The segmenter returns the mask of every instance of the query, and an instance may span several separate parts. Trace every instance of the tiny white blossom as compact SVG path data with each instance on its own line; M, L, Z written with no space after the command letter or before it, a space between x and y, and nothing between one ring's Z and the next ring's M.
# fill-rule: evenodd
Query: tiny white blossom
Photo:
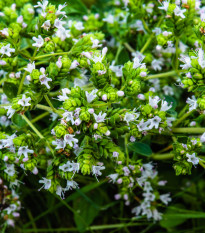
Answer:
M88 103L91 103L97 96L97 94L95 94L99 91L96 89L92 90L89 94L87 91L85 92Z
M101 170L104 170L105 168L105 167L101 165L99 166L94 166L93 164L92 169L93 176L94 174L97 178L97 176L101 176L102 174Z
M103 122L105 121L106 113L103 113L102 115L102 110L97 116L95 113L93 114L96 122L98 123Z
M26 157L28 157L28 153L34 153L34 151L29 149L28 150L28 146L21 146L23 147L19 147L18 151L18 155L21 156L23 153L24 157L28 158Z
M44 42L44 40L40 34L38 37L33 37L32 39L36 42L31 45L38 48L39 48L43 46Z
M28 63L27 68L25 68L23 69L30 73L32 73L33 69L35 69L35 62L31 63Z
M179 5L178 7L177 5L175 9L174 8L174 13L177 17L178 16L182 18L185 18L184 12L185 14L186 10L187 9L180 9Z
M10 118L14 115L15 111L16 110L11 107L13 106L4 106L5 109L7 109L7 114L8 118Z
M8 44L6 45L1 47L0 50L0 54L2 54L2 56L5 55L9 57L11 56L11 53L15 52L15 49L14 48L10 48L10 44Z
M163 101L163 99L161 103L161 107L160 111L166 111L170 109L171 107L172 109L172 105L171 103L168 107L168 102L167 101Z
M39 190L39 191L43 188L47 190L48 189L51 187L51 180L49 179L47 179L43 177L42 180L39 180L39 183L42 183L43 185Z
M186 155L188 159L186 160L189 162L193 164L193 165L197 165L199 163L199 159L196 157L195 153L191 154L191 155L187 153Z
M67 145L68 143L70 147L73 147L75 143L78 143L78 139L74 138L75 135L70 134L66 134L64 137L64 141Z
M186 102L188 105L189 103L189 111L191 111L197 108L198 106L197 101L195 97L196 96L192 96L192 98L189 98L189 96Z
M24 93L22 96L22 100L21 98L18 102L18 104L24 107L32 105L28 102L31 100L31 97L26 98L26 96Z
M152 107L156 109L157 107L158 109L158 103L160 100L161 99L157 96L153 97L153 98L149 96L149 103Z
M42 25L41 27L45 30L49 31L48 30L50 29L51 25L50 20L46 20ZM37 46L36 45L36 47L37 47Z
M7 164L6 167L6 169L4 169L4 172L10 176L12 176L10 177L14 176L15 172L15 169L14 164Z
M169 6L169 2L167 1L163 1L161 4L163 5L160 7L158 7L159 9L167 11Z
M205 143L205 134L204 132L200 138L201 143Z
M159 197L162 202L166 205L171 201L171 200L169 192L168 194L159 195L161 196Z

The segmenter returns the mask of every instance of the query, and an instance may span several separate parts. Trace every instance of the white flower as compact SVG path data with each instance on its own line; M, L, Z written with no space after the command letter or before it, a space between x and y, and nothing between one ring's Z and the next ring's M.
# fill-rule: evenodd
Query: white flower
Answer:
M79 64L80 63L76 60L74 60L71 64L71 65L69 69L71 70L76 68Z
M23 147L19 147L18 151L18 155L21 156L23 153L24 157L28 158L26 157L28 157L28 153L34 153L34 151L29 149L28 150L28 146L21 146Z
M29 97L27 99L25 94L23 94L22 97L23 98L18 101L18 104L24 107L32 105L28 102L32 99Z
M74 27L78 30L80 31L84 29L83 23L82 22L78 22L74 24Z
M59 196L63 199L64 199L64 189L59 185L57 185L56 190L56 194Z
M111 174L107 176L110 180L111 181L114 183L117 181L118 176L117 172L116 174Z
M204 52L201 47L198 52L198 62L202 69L205 68L205 61L204 56Z
M93 114L96 122L98 123L106 121L105 120L105 118L107 114L105 113L102 114L102 110L97 116L95 113Z
M172 109L172 107L171 103L168 107L168 102L167 101L163 101L163 99L161 103L161 107L160 111L166 111L170 109L171 107Z
M50 20L46 20L42 25L41 27L45 30L49 31L48 30L50 29L51 25ZM38 47L37 45L36 47Z
M25 68L23 69L30 73L32 73L33 69L35 69L35 62L31 63L28 63L27 68Z
M113 24L114 22L114 16L110 14L109 15L108 14L106 18L103 18L103 21L108 23Z
M40 70L40 72L43 74L39 76L39 79L41 83L41 85L45 85L49 90L50 88L50 87L48 83L48 82L52 81L52 79L47 77L45 73L45 68L42 67Z
M64 137L64 141L67 145L68 143L70 147L73 147L74 144L78 142L78 139L74 138L75 135L70 134L66 134Z
M158 7L159 9L167 11L169 6L169 2L167 1L163 1L161 4L163 5L160 7Z
M10 58L11 54L11 53L15 52L15 49L14 48L10 48L10 44L5 45L7 46L2 46L0 50L0 54L2 54L2 56L5 55L9 56Z
M116 66L115 67L112 63L112 66L111 64L109 68L114 72L117 77L122 77L123 74L122 71L123 66L120 65Z
M12 176L10 177L14 176L15 172L15 169L14 164L7 164L6 167L7 168L3 171L6 173L10 176Z
M171 201L171 200L169 192L168 194L159 195L161 196L159 197L162 202L166 205Z
M91 91L91 93L86 92L88 91L85 92L87 99L88 103L91 103L97 96L97 94L96 94L98 91L98 89L95 89Z
M56 141L52 141L52 144L58 146L54 149L58 150L56 149L64 149L66 145L65 141L62 139L57 139Z
M151 129L153 128L158 129L159 125L160 121L161 123L161 118L159 116L155 116L154 118L148 120L147 123L149 124L148 128Z
M72 190L72 187L74 189L78 188L78 185L75 181L71 180L72 181L67 180L67 184L65 190L65 191Z
M187 101L186 102L188 105L189 103L189 111L191 111L197 108L198 106L197 101L195 97L196 96L192 96L192 99L188 97Z
M37 2L37 5L34 5L34 8L38 8L38 7L42 8L43 11L45 11L48 4L48 1L47 0L43 0L41 4L41 2Z
M162 60L158 59L159 60L155 59L154 59L151 64L153 69L156 71L161 71L162 69L163 64Z
M42 180L39 180L39 183L42 183L43 185L39 190L39 191L43 188L47 190L48 189L51 187L51 180L49 179L47 179L43 177Z
M64 11L60 11L68 5L65 3L63 5L61 4L58 5L58 11L57 9L56 14L57 16L62 14L63 16L67 17L66 14L66 12Z
M41 36L40 34L37 39L37 37L33 37L32 39L37 43L33 43L32 46L39 48L43 46L44 42L44 40Z
M70 98L66 95L71 93L71 91L67 88L63 88L62 91L62 95L57 96L59 101L65 101L65 100Z
M70 30L66 30L65 28L61 27L57 29L59 30L56 31L56 36L60 38L62 40L60 41L64 41L66 38L70 38L71 37L70 32Z
M180 58L178 59L184 63L183 65L180 65L181 68L186 70L192 67L191 62L191 60L189 56L186 56L182 54Z
M4 106L4 108L8 110L7 113L8 118L10 118L14 115L15 111L12 107L13 106Z
M8 37L9 36L8 29L9 28L5 28L1 30L0 29L0 33L5 36Z
M137 118L136 114L129 113L127 112L124 117L124 121L128 122L127 123L128 125L130 121L132 121L136 120L139 116Z
M69 122L70 120L73 126L75 122L74 119L73 112L65 111L63 114L63 118L67 121Z
M98 176L102 175L101 169L102 170L106 169L104 168L106 167L101 165L99 166L94 166L93 164L92 169L92 171L93 175Z
M141 63L143 59L138 58L140 57L135 57L133 61L134 62L133 67L133 69L135 69L139 67L144 66L144 62L142 65Z
M70 161L66 161L68 162L64 164L60 166L59 165L59 169L65 172L69 172L73 171L73 166L71 162Z
M152 105L152 108L156 108L154 109L158 108L158 103L160 100L161 99L157 96L156 96L153 98L149 96L149 103L151 107Z
M55 27L59 29L59 28L63 28L63 24L67 23L66 22L61 20L57 18L56 20L55 18L54 25Z
M175 9L174 8L174 13L177 17L178 16L182 18L184 18L186 17L182 14L187 11L185 10L187 9L180 9L179 5L178 7L177 5Z
M93 43L92 48L97 48L102 46L102 44L99 45L100 41L97 39L93 39L92 37L90 38L92 42Z
M204 143L205 141L205 134L204 132L200 138L201 143Z
M152 216L155 221L158 221L162 219L162 213L158 212L157 208L156 210L155 208L152 212Z
M197 165L199 162L199 160L196 156L194 152L192 155L191 155L187 153L186 156L189 158L186 160L194 165Z
M167 95L174 95L173 88L167 85L166 85L162 88L166 96Z

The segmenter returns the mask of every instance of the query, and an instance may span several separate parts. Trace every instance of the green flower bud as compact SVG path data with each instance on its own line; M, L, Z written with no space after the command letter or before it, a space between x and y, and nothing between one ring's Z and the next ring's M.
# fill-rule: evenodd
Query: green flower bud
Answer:
M55 125L54 131L55 133L57 138L60 138L67 134L66 126L61 124L56 126Z
M89 122L90 120L90 113L87 111L81 111L80 114L80 116L79 116L82 121Z
M80 99L76 98L72 98L72 97L70 98L65 100L63 104L64 109L69 111L73 111L76 107L80 107L81 106L81 102Z
M41 74L39 70L37 69L33 69L30 75L33 82L35 84L39 83L39 77Z

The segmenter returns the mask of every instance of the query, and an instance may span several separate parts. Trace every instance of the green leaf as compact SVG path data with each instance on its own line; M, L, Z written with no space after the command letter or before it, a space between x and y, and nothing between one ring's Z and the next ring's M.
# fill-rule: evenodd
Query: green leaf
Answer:
M135 143L130 143L128 144L128 148L129 150L139 154L142 155L147 156L151 156L152 152L152 151L149 145L148 145L144 143L138 142L133 142Z
M163 215L163 217L161 221L160 220L160 225L165 228L172 228L177 226L181 224L186 221L186 218L177 216L178 215L175 215L177 211L170 208L168 208L166 212ZM174 205L177 207L177 206L179 207L183 207L180 205Z
M15 113L12 117L12 122L17 126L21 128L22 127L26 126L27 125L26 121L22 118L20 114Z
M79 190L78 191L82 196L75 200L73 204L74 209L79 213L74 215L74 220L78 229L79 232L85 232L87 227L90 225L98 214L100 209L99 205L102 203L102 199L101 196L97 190L95 190L95 192L89 195L90 196L84 194L84 193Z
M117 53L116 61L116 65L122 65L127 62L128 62L130 58L129 59L129 55L126 49L124 48L123 47L119 53L118 55Z
M3 91L7 96L7 97L11 99L15 97L16 97L17 93L18 90L16 85L14 83L6 82L5 82L3 87Z

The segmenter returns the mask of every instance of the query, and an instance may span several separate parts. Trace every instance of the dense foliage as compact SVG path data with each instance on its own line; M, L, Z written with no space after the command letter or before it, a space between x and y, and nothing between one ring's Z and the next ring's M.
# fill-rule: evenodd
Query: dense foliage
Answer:
M0 173L0 224L1 232L90 232L202 232L204 228L203 214L205 184L203 180L205 160L205 8L200 0L153 1L145 0L81 0L59 1L0 0Z

